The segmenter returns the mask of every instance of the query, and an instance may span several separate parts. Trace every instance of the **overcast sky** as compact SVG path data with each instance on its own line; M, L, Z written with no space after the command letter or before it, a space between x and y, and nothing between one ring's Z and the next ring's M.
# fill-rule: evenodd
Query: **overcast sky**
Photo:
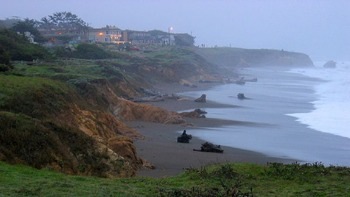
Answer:
M172 26L174 33L189 33L196 37L196 45L216 46L228 46L244 48L253 48L282 49L290 51L302 52L310 55L313 60L350 60L350 0L147 0L25 0L0 0L0 19L11 18L15 16L19 17L39 20L56 12L67 11L77 15L93 27L102 27L106 25L114 25L122 29L143 30L151 30L156 29L166 31Z

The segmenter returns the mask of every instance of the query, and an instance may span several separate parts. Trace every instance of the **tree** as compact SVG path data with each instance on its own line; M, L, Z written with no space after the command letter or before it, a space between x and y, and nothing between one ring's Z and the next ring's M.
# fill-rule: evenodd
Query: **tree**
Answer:
M47 17L42 18L40 24L39 23L40 28L42 28L48 30L60 30L69 33L85 33L88 28L88 26L86 22L81 19L76 15L71 13L72 12L58 12L51 15Z
M10 56L7 51L5 51L0 45L0 72L4 72L9 70L13 68L10 63Z
M76 40L83 38L83 39L87 39L88 26L86 22L81 19L76 15L71 13L72 12L58 12L48 16L42 18L39 24L39 27L40 31L44 31L46 36L50 39L54 40L58 40L64 43L68 43L69 41Z
M20 32L23 36L25 32L29 32L33 35L36 42L42 43L46 41L46 39L42 37L42 36L38 30L37 28L38 26L38 22L32 19L28 19L28 18L23 21L19 21L10 29L13 30L15 32Z
M13 18L9 19L8 18L4 20L0 20L0 28L10 28L15 24L21 20L17 18Z
M49 58L50 56L46 49L39 45L33 44L30 43L27 39L13 31L8 29L3 29L5 30L0 30L0 54L2 54L0 60L1 58L1 64L6 64L10 63L8 60L12 61L17 60L31 61L36 59L40 59Z
M194 39L196 38L188 34L175 34L174 36L176 45L181 46L193 46L194 44Z

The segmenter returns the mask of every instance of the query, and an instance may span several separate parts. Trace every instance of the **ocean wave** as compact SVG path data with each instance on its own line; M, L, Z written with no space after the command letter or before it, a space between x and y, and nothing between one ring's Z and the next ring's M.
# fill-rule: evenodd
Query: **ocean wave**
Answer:
M309 77L318 78L324 80L324 81L314 87L317 98L318 99L311 103L314 105L314 110L306 113L301 113L287 114L296 118L299 122L307 125L311 128L319 131L333 134L345 137L350 138L350 124L348 112L350 108L350 78L347 76L350 71L350 62L344 62L338 63L336 68L332 69L323 68L321 62L317 62L315 68L299 69L290 70L292 72L302 74Z

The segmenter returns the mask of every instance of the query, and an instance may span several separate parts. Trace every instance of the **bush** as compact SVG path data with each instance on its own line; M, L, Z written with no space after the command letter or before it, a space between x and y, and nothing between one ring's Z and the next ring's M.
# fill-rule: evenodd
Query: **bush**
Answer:
M56 56L60 57L69 58L90 59L103 59L115 57L110 53L109 53L101 48L94 44L81 43L83 44L79 44L76 48L76 50L72 50L68 48L61 47L57 47L55 50L55 52Z
M10 65L10 56L8 52L6 51L4 50L6 49L1 48L1 44L0 47L0 64L9 65Z
M5 72L10 70L13 69L13 66L10 65L0 64L0 72Z
M17 60L30 61L38 59L45 59L50 57L50 55L47 51L46 49L41 46L33 44L32 44L23 36L19 35L16 33L12 31L8 30L4 29L6 30L0 30L0 63L9 65L10 60Z

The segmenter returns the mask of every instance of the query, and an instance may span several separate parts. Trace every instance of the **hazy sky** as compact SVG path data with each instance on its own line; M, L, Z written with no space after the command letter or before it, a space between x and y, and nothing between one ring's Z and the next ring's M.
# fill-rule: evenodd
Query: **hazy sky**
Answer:
M169 27L173 27L175 33L189 33L196 37L196 45L204 44L208 46L228 46L246 48L256 48L281 49L309 54L313 60L350 60L350 0L147 0L24 0L0 0L0 19L10 18L14 16L39 20L43 17L50 15L56 12L69 11L77 15L93 27L102 27L106 25L114 25L122 29L145 30L157 29L167 31Z

